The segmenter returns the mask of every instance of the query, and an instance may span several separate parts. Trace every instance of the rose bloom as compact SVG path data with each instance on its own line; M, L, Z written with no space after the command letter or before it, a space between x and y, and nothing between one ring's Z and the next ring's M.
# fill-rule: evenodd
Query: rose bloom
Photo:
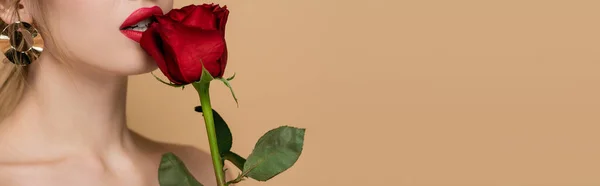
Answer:
M164 15L155 15L156 22L151 24L148 29L143 34L140 43L141 47L154 59L162 73L173 83L179 85L183 85L199 81L202 74L203 65L211 75L216 78L222 78L227 62L227 50L225 38L225 28L229 12L226 6L222 7L214 4L204 4L202 5L190 5L179 9L175 9Z

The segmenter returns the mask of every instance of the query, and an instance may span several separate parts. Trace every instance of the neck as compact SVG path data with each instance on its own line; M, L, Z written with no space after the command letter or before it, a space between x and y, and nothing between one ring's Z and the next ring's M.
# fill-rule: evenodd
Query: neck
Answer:
M129 133L126 124L126 107L127 77L112 75L90 67L67 65L58 61L50 55L42 55L30 68L27 88L20 103L8 125L12 132L18 133L20 138L32 143L39 143L73 151L100 152L115 148L122 148L129 140ZM83 64L81 63L68 63L72 64Z

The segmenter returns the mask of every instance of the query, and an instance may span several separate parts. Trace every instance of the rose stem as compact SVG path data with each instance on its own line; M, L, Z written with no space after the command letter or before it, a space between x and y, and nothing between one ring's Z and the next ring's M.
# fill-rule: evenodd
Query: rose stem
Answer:
M210 82L205 83L192 83L195 88L199 94L200 99L207 131L207 132L212 160L214 170L217 181L218 186L226 186L223 166L218 146L216 132L214 122L213 114L210 100L209 91Z

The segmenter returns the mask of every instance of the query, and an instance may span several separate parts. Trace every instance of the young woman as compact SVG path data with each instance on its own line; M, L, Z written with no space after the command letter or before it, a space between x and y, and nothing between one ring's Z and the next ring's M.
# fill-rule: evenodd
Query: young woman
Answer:
M2 27L4 36L2 51L8 58L1 64L0 81L0 186L158 186L157 173L161 155L166 152L173 152L181 158L198 180L206 185L216 185L209 154L188 146L160 143L141 136L128 129L126 123L127 76L151 72L157 67L137 43L147 23L145 19L156 13L169 11L173 5L172 0L0 0L0 16L5 23ZM43 40L43 49L35 47L41 44L40 35ZM35 33L34 28L41 34L33 39Z

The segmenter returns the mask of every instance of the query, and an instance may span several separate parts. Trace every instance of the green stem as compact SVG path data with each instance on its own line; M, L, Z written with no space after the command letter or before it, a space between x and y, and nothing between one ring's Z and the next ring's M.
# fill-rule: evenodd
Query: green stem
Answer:
M209 92L210 82L205 83L192 83L196 89L199 95L203 112L209 143L212 160L214 170L217 181L217 186L226 186L225 177L223 166L218 147L217 138L214 122L213 114L211 105Z
M244 165L246 161L246 159L233 152L229 151L224 153L224 159L225 159L231 162L238 168L243 171Z

